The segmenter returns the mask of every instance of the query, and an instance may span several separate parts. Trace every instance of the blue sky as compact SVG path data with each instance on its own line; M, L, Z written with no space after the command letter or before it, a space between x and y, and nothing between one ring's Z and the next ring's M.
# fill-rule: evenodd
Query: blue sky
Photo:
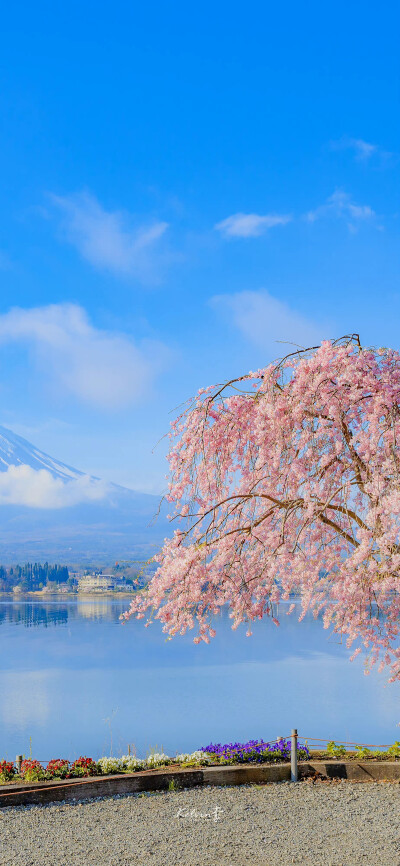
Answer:
M0 316L0 421L55 456L86 471L150 493L164 489L165 443L152 450L169 426L171 411L200 387L257 368L283 353L280 339L304 344L358 330L364 343L400 347L399 326L399 170L400 166L398 12L395 2L368 7L363 3L296 4L158 3L44 3L39 0L3 10L0 53L3 181L0 192L0 262L2 286Z

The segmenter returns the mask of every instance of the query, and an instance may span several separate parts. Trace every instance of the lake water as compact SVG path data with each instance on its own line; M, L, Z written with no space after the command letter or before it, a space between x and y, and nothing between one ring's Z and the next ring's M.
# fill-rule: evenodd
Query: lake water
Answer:
M353 663L349 663L350 652L310 617L299 624L295 614L285 617L285 606L280 607L281 625L278 629L269 619L253 625L253 636L247 639L244 630L232 631L228 617L217 621L217 637L208 645L193 645L193 633L167 642L158 624L145 628L142 621L132 620L122 626L118 615L127 608L127 599L63 599L41 601L0 601L0 759L22 753L45 761L51 758L126 753L129 743L140 757L156 746L170 754L193 750L212 741L222 742L289 735L291 728L296 726L303 737L345 740L382 744L400 739L400 684L388 684L385 674L364 675L361 656Z

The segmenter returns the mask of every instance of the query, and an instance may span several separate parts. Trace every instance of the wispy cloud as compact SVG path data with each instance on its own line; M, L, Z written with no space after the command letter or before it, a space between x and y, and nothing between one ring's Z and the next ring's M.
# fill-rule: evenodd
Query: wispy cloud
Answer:
M6 471L0 473L0 505L20 505L43 509L56 509L99 500L103 499L107 493L107 485L103 482L85 475L67 482L55 477L46 469L36 470L25 464L10 465Z
M376 217L374 210L368 205L361 205L356 203L352 200L350 195L340 190L336 190L327 200L324 204L308 212L305 216L306 220L310 222L314 222L322 218L331 217L340 218L346 220L349 230L354 231L359 223L363 221L369 221Z
M284 225L290 222L292 218L291 215L283 215L273 214L265 215L238 213L230 216L215 225L214 228L226 237L239 237L244 238L253 237L257 237L263 234L271 228L280 225Z
M99 329L92 325L84 309L76 304L60 304L28 309L15 308L0 316L0 343L19 342L32 348L36 360L43 374L56 381L58 393L63 390L77 398L83 403L105 409L117 409L137 401L149 386L158 366L163 364L168 353L165 346L155 343L139 347L124 333Z
M291 350L289 346L280 345L280 341L306 347L319 343L326 335L326 330L315 322L293 309L286 303L274 297L266 291L246 291L215 296L211 302L212 306L233 323L242 333L245 337L261 348L273 353L274 357L282 355Z
M344 137L336 141L332 141L330 144L332 150L351 150L353 153L356 160L362 162L368 162L373 156L378 157L382 160L389 160L394 155L390 152L386 151L378 145L359 138Z
M74 195L64 196L50 195L50 200L62 215L62 231L66 240L75 246L84 259L97 268L110 271L120 276L132 276L146 281L159 278L159 270L164 254L160 249L159 244L168 227L168 223L160 221L151 221L139 224L128 215L120 211L107 212L95 197L87 192L81 192Z

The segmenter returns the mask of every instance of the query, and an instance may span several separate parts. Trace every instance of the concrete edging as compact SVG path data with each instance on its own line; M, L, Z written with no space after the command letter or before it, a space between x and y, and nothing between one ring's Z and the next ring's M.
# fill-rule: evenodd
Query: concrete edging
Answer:
M171 782L178 788L184 788L213 785L217 786L276 783L290 781L290 764L248 764L244 765L213 766L194 769L185 769L175 768L87 778L0 786L0 808L36 804L45 804L60 801L75 801L90 798L168 789ZM376 781L383 780L400 782L400 762L346 761L312 761L298 763L299 780L317 776L326 779L340 778L355 781Z

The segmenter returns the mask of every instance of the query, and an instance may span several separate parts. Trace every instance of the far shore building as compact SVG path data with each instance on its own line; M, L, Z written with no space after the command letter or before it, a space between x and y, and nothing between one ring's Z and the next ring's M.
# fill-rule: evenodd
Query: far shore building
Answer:
M78 584L78 592L98 592L122 590L127 588L126 582L112 575L102 574L90 574L80 577Z

